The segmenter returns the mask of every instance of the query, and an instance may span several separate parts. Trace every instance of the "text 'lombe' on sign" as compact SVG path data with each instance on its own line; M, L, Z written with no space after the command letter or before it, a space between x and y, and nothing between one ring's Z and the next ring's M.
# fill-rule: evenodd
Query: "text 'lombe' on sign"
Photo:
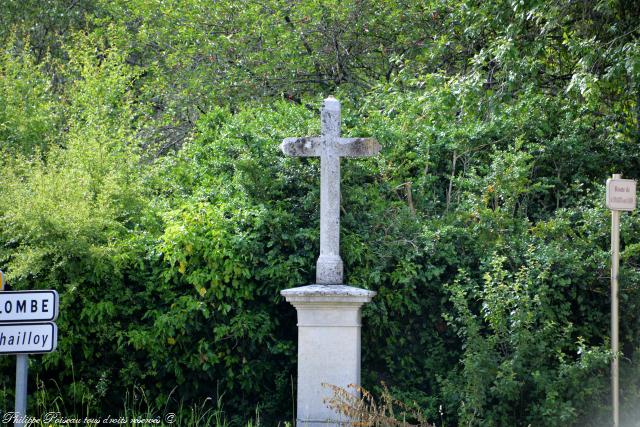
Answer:
M53 321L57 319L59 308L59 300L57 292L53 290L48 290L44 291L22 291L0 292L0 323L28 322L39 321Z

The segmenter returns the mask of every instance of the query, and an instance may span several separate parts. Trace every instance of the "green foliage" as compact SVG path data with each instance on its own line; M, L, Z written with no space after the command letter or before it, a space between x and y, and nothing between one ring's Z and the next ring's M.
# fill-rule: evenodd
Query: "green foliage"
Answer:
M33 154L36 150L45 151L50 144L56 140L56 130L59 126L59 120L56 113L53 94L46 74L28 53L17 55L5 51L0 54L0 139L2 150L14 154Z
M522 266L513 274L505 270L506 257L494 253L487 263L482 283L477 283L462 270L450 288L453 313L444 316L465 344L461 369L444 381L446 394L454 398L462 423L469 425L483 424L496 425L528 425L542 419L546 425L560 425L575 421L579 411L586 410L579 405L586 397L601 396L607 391L606 373L608 354L603 348L589 346L581 334L583 324L592 319L584 319L570 308L572 299L565 297L564 293L583 294L574 299L582 300L594 291L589 289L567 289L579 275L574 271L565 271L570 264L559 264L553 251L531 245L525 254ZM579 311L589 311L588 303L583 303ZM473 307L470 301L477 303L480 307Z
M176 394L189 401L210 393L217 388L226 392L228 405L234 408L237 419L248 419L257 402L264 402L260 408L272 417L277 415L276 409L285 406L289 396L293 350L290 331L282 327L281 322L294 321L291 315L279 316L277 312L283 309L278 292L280 285L296 277L286 277L287 267L296 264L273 248L281 244L278 238L269 237L274 230L282 229L284 217L270 218L265 210L230 204L195 203L170 212L160 248L168 265L160 276L161 282L153 306L149 307L142 319L129 333L129 342L137 350L147 355L143 376L148 383L147 388L163 396L167 389L166 384L175 384ZM262 400L265 395L273 396L268 400Z
M597 425L607 415L608 313L608 222L602 202L604 180L613 172L635 179L640 165L640 52L638 11L632 1L380 2L115 1L55 2L4 2L0 8L0 156L0 265L14 289L55 288L62 300L58 352L32 359L32 370L47 387L57 383L61 398L53 398L34 387L44 408L64 401L68 412L120 411L127 390L142 390L152 408L190 406L223 392L228 419L235 424L254 417L256 406L268 424L290 419L295 371L295 310L280 298L280 289L312 283L318 247L319 159L284 157L277 147L284 137L319 133L319 101L331 91L343 101L343 135L374 135L384 147L379 157L342 162L342 254L348 283L379 292L363 312L363 380L370 390L383 380L401 401L416 401L428 419L446 425ZM621 321L623 404L631 410L639 395L640 293L638 215L624 216ZM12 367L7 357L0 364L4 401L10 399Z
M0 234L1 238L0 259L7 272L8 283L15 289L54 288L61 294L61 315L58 321L60 337L58 351L44 356L32 373L57 382L68 399L90 396L89 406L103 406L106 398L116 403L120 387L135 384L136 378L125 378L112 386L105 380L119 371L126 372L126 366L137 363L124 338L131 319L142 316L146 302L130 303L153 275L154 257L148 253L160 225L143 184L147 170L141 169L136 150L125 143L133 138L128 119L114 119L128 114L125 83L129 79L118 68L101 67L99 72L94 58L79 59L76 70L80 77L67 93L72 102L58 107L67 111L66 128L60 144L30 156L15 154L10 148L2 151L3 166L0 176ZM111 106L102 104L98 100L107 99ZM114 113L114 104L121 110Z

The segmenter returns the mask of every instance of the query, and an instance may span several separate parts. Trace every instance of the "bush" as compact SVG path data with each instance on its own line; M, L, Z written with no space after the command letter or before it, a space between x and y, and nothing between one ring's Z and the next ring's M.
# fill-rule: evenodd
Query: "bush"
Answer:
M318 249L319 159L285 157L277 148L284 137L319 133L319 98L245 105L233 111L218 106L202 112L179 152L154 161L140 151L151 112L140 94L143 71L129 65L131 57L92 38L78 42L99 46L99 53L78 47L63 74L70 82L55 108L49 110L46 86L39 79L32 85L23 69L3 58L18 80L13 89L42 104L30 132L6 132L0 183L0 259L14 288L55 288L62 296L59 351L33 359L33 372L49 387L58 383L64 400L84 406L73 411L119 411L124 393L139 386L156 408L189 405L222 395L235 423L253 416L257 408L272 423L290 418L295 365L295 310L278 295L281 289L313 283ZM626 134L615 133L595 108L572 90L555 97L531 84L505 97L484 90L484 82L431 73L419 77L402 72L396 82L388 82L355 101L339 93L344 102L343 135L378 137L384 149L378 157L342 162L342 247L347 283L376 290L378 295L363 311L363 377L366 387L374 390L382 379L400 400L418 402L427 418L451 425L579 424L602 413L607 386L608 338L608 220L602 205L604 181L611 171L610 155L622 159L615 169L633 177L638 152L623 157L634 141ZM633 373L638 369L638 244L624 246L621 333L625 356L623 371ZM640 227L636 213L623 220L623 240L627 243ZM65 125L41 147L34 143L60 115ZM622 379L626 396L637 396L639 386L631 374ZM11 389L11 367L7 358L1 365L5 389ZM27 121L18 108L7 107L2 114L17 122Z

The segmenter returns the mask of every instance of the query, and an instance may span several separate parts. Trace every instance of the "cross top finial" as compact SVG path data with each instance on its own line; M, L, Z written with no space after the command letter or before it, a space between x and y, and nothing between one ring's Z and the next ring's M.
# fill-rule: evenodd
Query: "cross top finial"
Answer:
M340 157L365 157L372 156L378 153L381 147L375 139L369 138L340 138L341 119L340 114L340 103L334 96L330 96L324 100L321 112L321 137L285 138L281 146L282 151L287 155L296 156L319 156L321 160L321 184L320 241L320 255L317 261L316 276L316 284L343 284L343 264L339 252L340 224Z
M324 136L340 137L341 118L341 106L339 101L332 96L330 96L324 100L321 112L321 134Z
M341 107L340 101L331 95L324 99L323 109L334 111L335 110L340 111Z

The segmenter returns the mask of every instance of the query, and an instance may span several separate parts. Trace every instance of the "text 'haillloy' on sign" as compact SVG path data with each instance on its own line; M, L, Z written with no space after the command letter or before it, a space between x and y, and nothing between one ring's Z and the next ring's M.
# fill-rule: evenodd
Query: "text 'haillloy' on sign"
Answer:
M0 323L11 322L55 321L58 316L59 306L59 300L58 293L54 290L17 291L0 292Z
M46 353L54 351L57 346L57 327L55 323L51 322L33 323L0 324L0 354L41 353Z

